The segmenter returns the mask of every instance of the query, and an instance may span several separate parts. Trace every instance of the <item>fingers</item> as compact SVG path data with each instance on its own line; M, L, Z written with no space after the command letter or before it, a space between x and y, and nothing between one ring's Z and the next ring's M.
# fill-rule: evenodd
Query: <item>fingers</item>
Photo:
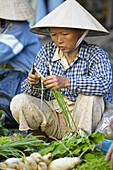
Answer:
M106 159L107 161L113 152L113 143L112 143L105 157L105 161Z
M43 79L42 81L43 81L45 86L47 87L45 88L52 88L54 90L64 88L68 88L69 86L69 78L55 75L51 75L53 76L49 76Z
M49 76L45 78L42 80L43 82L46 87L46 88L50 88L55 89L53 90L59 89L59 81L57 76L53 75L51 76Z
M111 159L110 168L113 168L113 152L111 155Z
M105 157L105 161L107 161L111 156L111 163L110 167L113 168L113 143L112 143Z
M110 121L109 125L112 130L113 130L113 116L110 120Z
M40 77L37 73L33 74L32 75L32 71L30 71L27 78L27 82L32 85L35 85L39 83Z
M107 161L111 155L112 151L112 149L110 147L106 154L105 159Z

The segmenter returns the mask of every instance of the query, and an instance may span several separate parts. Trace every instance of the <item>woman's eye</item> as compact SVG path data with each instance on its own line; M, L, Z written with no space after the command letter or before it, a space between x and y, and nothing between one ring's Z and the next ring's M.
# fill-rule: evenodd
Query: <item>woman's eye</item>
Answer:
M56 34L51 34L51 36L56 36Z
M64 33L63 35L65 36L69 34Z

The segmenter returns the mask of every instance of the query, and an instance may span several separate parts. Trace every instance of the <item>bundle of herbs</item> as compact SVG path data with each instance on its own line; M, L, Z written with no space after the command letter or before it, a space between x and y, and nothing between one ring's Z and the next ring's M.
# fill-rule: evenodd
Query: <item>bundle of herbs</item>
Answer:
M64 137L60 140L58 140L54 138L54 141L50 142L43 145L43 142L37 149L37 150L41 155L45 154L49 154L47 153L51 152L53 156L53 159L65 157L65 156L70 157L78 156L84 159L84 155L87 153L93 153L93 155L104 154L101 151L96 148L96 144L97 144L103 140L104 134L99 132L97 132L94 134L87 135L81 130L74 134L68 134L64 135Z
M50 103L50 99L51 99L53 95L56 100L62 112L65 122L67 126L67 131L70 132L68 131L72 130L72 128L69 117L69 115L74 125L75 129L77 129L76 125L72 116L64 99L59 90L52 90L50 87L50 91L49 102ZM41 78L41 80L45 77L40 73L36 67L34 67L35 70ZM41 91L42 89L41 101L41 105L42 107L43 99L43 89L44 91L43 87L43 83L41 83L42 88ZM49 67L50 75L52 75L51 68L50 64L48 62ZM50 108L51 108L51 104L50 104Z
M40 146L41 143L44 143L44 141L37 139L37 137L31 135L33 134L30 134L25 137L24 137L20 134L15 134L12 136L1 136L0 139L0 156L3 157L8 158L13 156L19 158L17 157L21 157L23 156L22 152L26 153L28 152L32 152L35 150L31 147L32 145L37 147Z
M103 158L103 152L102 152L96 148L96 144L102 141L104 134L99 132L98 132L94 134L87 135L83 132L85 131L80 130L74 134L67 134L60 140L58 140L52 137L50 138L54 139L53 141L48 143L38 139L30 134L28 136L24 137L22 135L16 134L13 136L4 137L0 137L0 156L4 157L5 158L3 159L12 157L21 158L24 156L22 155L29 155L29 154L37 151L41 156L47 155L52 152L52 156L53 156L51 161L61 158L69 157L73 158L76 157L80 159L81 161L80 165L84 164L84 166L86 166L85 163L89 163L91 159L95 159L96 160L98 156L100 159ZM30 146L34 145L36 150L35 150Z
M89 158L86 162L83 162L75 168L71 169L74 170L111 170L110 165L110 161L105 161L105 156L104 155L93 157L93 155L89 155L90 160Z

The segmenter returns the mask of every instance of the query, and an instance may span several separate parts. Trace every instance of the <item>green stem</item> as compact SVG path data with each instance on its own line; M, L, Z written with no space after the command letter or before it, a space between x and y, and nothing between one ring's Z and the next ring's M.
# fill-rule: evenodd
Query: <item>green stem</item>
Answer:
M64 118L64 119L66 123L67 128L72 129L69 118L68 114L69 112L69 114L76 129L77 129L76 125L72 116L66 103L59 90L54 90L50 89L51 92L50 93L51 96L53 94L55 98L56 99L59 106L62 111ZM35 66L35 70L41 78L42 79L44 79L44 76L40 73L36 67ZM49 65L50 70L50 74L52 74L51 69L51 68ZM41 100L42 102L42 97L43 93L41 96ZM43 92L43 89L42 90ZM49 99L50 101L50 98Z

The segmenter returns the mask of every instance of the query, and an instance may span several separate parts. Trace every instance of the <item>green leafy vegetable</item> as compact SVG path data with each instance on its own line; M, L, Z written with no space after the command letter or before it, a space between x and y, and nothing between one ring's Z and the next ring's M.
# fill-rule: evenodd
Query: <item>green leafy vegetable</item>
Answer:
M87 137L83 136L82 138L81 134L80 136L81 132L79 134L79 132L73 135L73 134L68 135L68 134L64 136L65 137L61 140L57 140L50 143L48 143L48 145L43 146L43 142L37 149L38 151L41 155L48 154L50 152L52 152L53 156L53 159L59 158L67 156L80 156L80 154L82 154L85 150L87 154L92 152L97 154L99 151L99 153L102 152L96 149L96 145L97 141L100 142L100 139L103 139L103 133L98 132L93 136L95 136L95 140L92 139L94 139L93 137L91 138L92 135L88 135ZM98 136L100 136L100 138L98 141ZM82 158L84 156L83 154Z
M110 161L107 161L107 163L104 159L106 158L104 156L96 157L95 158L92 154L92 158L91 156L92 159L85 163L81 163L83 164L77 166L77 168L73 168L73 170L110 170Z
M10 137L12 136L5 137L1 136L3 137L0 137L0 155L7 158L11 156L20 157L22 157L21 151L20 153L18 150L25 152L28 151L32 151L33 149L32 150L31 145L38 147L41 143L44 143L44 141L37 139L34 135L33 137L30 133L28 136L24 137L23 137L20 135L17 136L17 133L16 136Z

